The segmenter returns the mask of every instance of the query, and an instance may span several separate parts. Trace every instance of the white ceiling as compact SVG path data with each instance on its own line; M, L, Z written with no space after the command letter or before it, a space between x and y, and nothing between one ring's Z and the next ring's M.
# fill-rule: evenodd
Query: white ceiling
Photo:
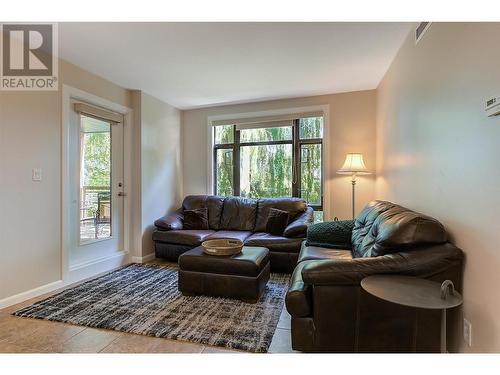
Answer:
M141 90L182 109L226 103L247 102L263 100L372 89L377 87L410 29L412 23L59 23L59 55L64 59L126 88Z

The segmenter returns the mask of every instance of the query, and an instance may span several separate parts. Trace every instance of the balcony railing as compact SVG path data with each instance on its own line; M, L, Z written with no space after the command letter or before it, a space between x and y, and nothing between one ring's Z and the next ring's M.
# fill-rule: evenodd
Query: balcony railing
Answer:
M111 192L109 186L84 186L81 188L80 219L80 240L85 241L89 240L109 237L111 234Z

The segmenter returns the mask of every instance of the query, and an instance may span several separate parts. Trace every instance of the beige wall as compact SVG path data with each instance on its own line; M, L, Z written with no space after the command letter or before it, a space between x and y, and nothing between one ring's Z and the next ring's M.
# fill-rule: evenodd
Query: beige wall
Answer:
M0 300L61 280L61 168L62 90L54 92L0 92ZM130 255L140 257L149 254L153 251L150 232L153 221L180 202L182 182L180 170L180 110L138 91L127 90L64 61L59 60L59 83L71 86L133 109L131 172L132 184L126 189L133 199L130 220L132 234ZM43 168L43 181L38 183L30 181L32 168Z
M10 92L0 91L0 292L1 299L57 281L61 279L61 103L61 90L53 92ZM128 106L130 102L128 91L66 62L59 60L59 82L84 90L122 105ZM32 168L42 168L43 182L32 182L31 178Z
M60 100L57 92L34 93L30 92L0 92L0 299L52 282L59 280L61 275L60 220L61 213L60 146ZM37 184L31 181L31 168L43 168L43 181Z
M470 349L464 345L460 328L454 334L461 351L500 351L500 322L498 318L500 299L497 289L499 283L500 255L498 248L498 215L500 207L500 118L486 118L484 111L484 99L491 95L500 95L500 50L496 47L500 37L500 24L446 24L434 23L419 44L415 44L410 34L377 91L377 195L431 215L442 221L449 231L454 242L465 251L467 257L464 286L464 316L472 323L473 345Z
M215 116L310 106L329 105L330 119L329 123L324 125L328 127L330 151L330 168L326 171L325 182L331 192L330 203L330 211L332 215L341 218L351 218L351 190L350 177L335 174L342 164L347 152L360 152L364 154L367 167L373 171L375 167L375 91L362 91L356 92L253 103L223 106L183 111L182 116L183 168L184 194L200 194L207 193L208 168L207 164L209 139L208 116ZM374 175L365 177L360 177L357 186L357 207L358 211L369 201L374 198Z
M142 221L141 225L142 231L142 257L154 252L154 245L152 239L153 221L180 205L182 199L181 195L182 183L181 162L180 158L181 154L180 134L181 132L180 113L178 109L163 102L153 97L143 93L141 99L141 203Z

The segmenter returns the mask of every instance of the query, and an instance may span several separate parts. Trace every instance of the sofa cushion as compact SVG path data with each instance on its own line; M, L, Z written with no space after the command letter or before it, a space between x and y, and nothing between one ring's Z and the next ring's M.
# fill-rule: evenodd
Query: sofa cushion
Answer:
M274 208L289 212L290 214L290 222L294 220L298 215L306 210L307 205L304 199L300 198L267 198L263 199L259 199L257 205L257 215L255 228L255 232L265 232L266 228L269 211L269 209Z
M209 229L216 230L220 230L220 223L224 200L226 198L218 196L196 195L190 195L186 196L182 204L183 210L189 210L203 208L208 208L208 219Z
M267 233L261 232L257 232L248 237L245 242L245 245L250 246L260 246L268 248L270 251L285 252L299 253L301 242L304 240L300 238L290 238L281 236L277 236Z
M253 231L255 226L256 213L257 207L257 201L253 199L238 197L227 197L224 201L223 210L220 225L220 229L225 230L232 230Z
M284 231L287 226L289 222L290 216L289 212L273 208L269 210L268 218L266 226L266 232L276 235L282 236Z
M335 249L313 246L308 246L303 243L298 259L298 263L309 260L352 260L352 254L350 249Z
M215 232L212 230L179 230L165 231L157 230L153 232L153 240L156 241L164 242L182 245L188 245L197 246L209 236Z
M436 220L428 216L415 212L403 207L390 202L380 201L374 201L369 204L360 214L355 222L352 236L353 252L353 257L375 257L402 251L426 245L441 244L447 242L447 234L442 224Z
M356 257L363 256L364 252L362 243L367 234L370 232L371 228L375 221L381 213L389 209L395 205L389 202L377 201L372 201L364 208L356 218L352 232L351 243L352 244L353 256Z
M253 233L249 231L226 231L222 230L214 233L207 237L205 240L212 239L222 239L220 238L229 239L234 239L244 241Z
M199 209L184 210L184 216L183 229L187 230L194 229L198 229L205 230L209 229L208 218L208 208L197 208Z

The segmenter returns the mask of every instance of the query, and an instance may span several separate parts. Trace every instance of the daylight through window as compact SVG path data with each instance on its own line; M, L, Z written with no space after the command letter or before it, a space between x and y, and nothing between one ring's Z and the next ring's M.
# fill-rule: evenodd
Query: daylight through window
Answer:
M290 121L272 122L245 126L235 125L221 125L213 127L214 135L214 148L213 152L214 164L214 192L218 195L228 196L233 195L254 198L285 197L303 197L315 210L315 221L322 219L323 200L322 158L323 150L323 116L298 118Z

